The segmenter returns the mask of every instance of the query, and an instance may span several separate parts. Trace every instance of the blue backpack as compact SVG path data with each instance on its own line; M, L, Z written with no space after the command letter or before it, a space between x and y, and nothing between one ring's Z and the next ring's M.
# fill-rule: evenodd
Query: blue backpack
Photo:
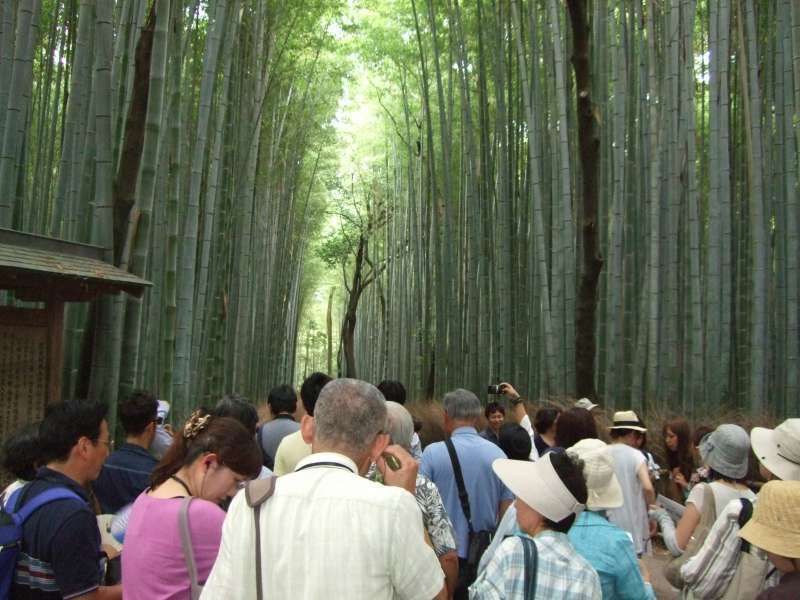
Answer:
M16 490L9 498L4 506L0 506L0 600L5 600L9 598L11 585L14 579L15 569L23 539L23 525L31 515L41 507L54 501L66 499L73 499L85 502L80 496L66 488L58 487L49 489L37 495L20 509L13 512L11 507L16 507L23 488Z

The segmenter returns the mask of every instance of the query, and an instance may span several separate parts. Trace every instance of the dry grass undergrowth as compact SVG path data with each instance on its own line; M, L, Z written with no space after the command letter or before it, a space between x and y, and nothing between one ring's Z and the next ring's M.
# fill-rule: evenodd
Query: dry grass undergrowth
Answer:
M771 415L765 414L754 415L740 410L720 409L699 414L693 419L688 419L692 430L702 425L714 428L723 423L733 423L739 425L749 432L754 426L775 427L779 421ZM682 416L680 410L665 404L651 404L646 410L637 412L648 428L647 448L659 460L662 467L666 467L662 430L663 424L676 417ZM441 402L432 400L409 403L405 406L415 418L422 421L423 427L419 433L423 446L444 439L443 418L443 408ZM613 421L613 411L606 411L601 406L592 411L596 421L600 437L606 442L610 441L608 430ZM555 405L563 409L572 407L575 399L562 397L537 402L533 401L525 402L531 420L540 406ZM751 452L750 469L751 479L757 479L757 462ZM479 430L486 426L485 420L482 416L479 423Z

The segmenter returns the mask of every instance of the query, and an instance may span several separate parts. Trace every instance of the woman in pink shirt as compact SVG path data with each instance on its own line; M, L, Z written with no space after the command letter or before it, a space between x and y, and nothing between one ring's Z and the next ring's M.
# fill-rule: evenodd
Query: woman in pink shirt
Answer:
M225 513L218 505L221 500L235 494L240 483L257 475L261 467L261 452L254 438L238 421L224 417L213 417L196 410L152 474L151 488L142 493L134 503L126 532L122 558L123 593L126 600L183 600L197 597L200 589L194 588L184 547L188 544L196 566L196 582L202 586L210 572L218 552ZM182 536L180 522L184 517L188 536Z

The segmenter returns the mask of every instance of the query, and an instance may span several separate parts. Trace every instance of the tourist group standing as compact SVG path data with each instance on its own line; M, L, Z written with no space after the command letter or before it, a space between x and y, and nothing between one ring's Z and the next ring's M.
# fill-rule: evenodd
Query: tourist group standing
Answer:
M298 390L303 415L298 421L298 395L289 384L272 388L266 403L271 417L262 424L251 402L232 393L210 409L199 408L174 431L165 423L169 407L148 392L135 392L116 407L125 442L115 449L105 404L77 400L52 406L40 424L27 426L4 442L3 468L16 479L0 495L0 599L260 600L264 598L335 599L656 599L645 559L662 542L671 556L663 574L683 598L783 600L800 598L800 419L788 419L773 429L725 424L693 432L684 418L669 419L660 429L664 455L649 448L646 425L633 410L617 411L606 431L598 427L597 405L584 397L567 408L543 403L532 419L520 394L507 382L496 388L506 398L483 407L475 394L460 388L443 395L445 439L422 447L401 382L387 380L377 385L313 373Z

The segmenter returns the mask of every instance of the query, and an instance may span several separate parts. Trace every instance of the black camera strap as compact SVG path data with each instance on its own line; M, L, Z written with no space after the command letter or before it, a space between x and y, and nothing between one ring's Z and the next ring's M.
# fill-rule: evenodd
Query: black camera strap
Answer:
M455 478L458 489L460 503L465 517L467 521L469 533L472 534L474 531L471 522L471 513L468 494L466 489L460 464L456 451L451 438L447 438L445 441L452 464Z

